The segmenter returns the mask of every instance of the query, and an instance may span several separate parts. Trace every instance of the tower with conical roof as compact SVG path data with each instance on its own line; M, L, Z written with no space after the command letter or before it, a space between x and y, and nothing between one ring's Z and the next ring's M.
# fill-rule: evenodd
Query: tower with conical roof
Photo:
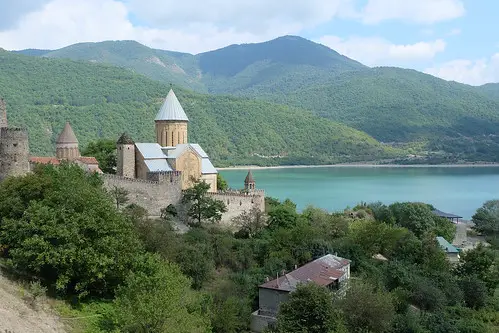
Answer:
M256 186L256 185L251 169L249 170L244 182L244 186L246 191L251 191L255 190Z
M80 157L80 153L79 150L78 141L74 132L71 127L70 123L67 121L63 130L59 136L56 142L56 157L59 159L74 160Z
M180 144L185 144L188 142L187 135L187 131L188 119L186 114L172 89L171 88L161 108L157 114L155 120L155 124L157 143L163 147L174 147Z
M135 144L131 137L125 132L120 137L117 142L117 166L116 175L127 178L135 178L136 171L135 170Z

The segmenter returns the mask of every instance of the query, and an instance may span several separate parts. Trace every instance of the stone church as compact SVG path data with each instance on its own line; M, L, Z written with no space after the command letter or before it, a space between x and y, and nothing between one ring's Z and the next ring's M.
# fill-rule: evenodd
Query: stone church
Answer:
M128 134L123 133L117 141L117 175L103 174L95 157L81 156L78 140L69 122L66 123L56 142L55 156L46 157L30 156L27 130L22 128L8 127L5 102L0 98L0 181L9 176L20 176L30 172L36 164L46 164L59 165L63 160L75 163L87 171L101 173L105 188L112 189L117 187L125 189L128 193L129 203L134 203L145 208L151 216L159 216L161 209L171 204L181 208L182 191L191 187L195 181L202 180L210 185L210 195L226 204L227 212L222 215L222 222L226 224L243 212L256 209L264 212L265 202L265 192L256 188L254 179L250 170L244 182L244 189L223 191L217 189L217 171L200 144L188 143L188 117L174 93L171 89L154 120L156 143L136 143Z
M206 153L199 144L188 143L188 118L174 92L170 90L161 108L154 119L155 124L156 142L152 143L135 143L128 134L123 133L117 142L117 175L127 178L148 180L148 173L161 172L169 172L176 171L181 172L181 188L186 189L192 186L194 180L202 180L210 185L210 192L217 192L217 171Z

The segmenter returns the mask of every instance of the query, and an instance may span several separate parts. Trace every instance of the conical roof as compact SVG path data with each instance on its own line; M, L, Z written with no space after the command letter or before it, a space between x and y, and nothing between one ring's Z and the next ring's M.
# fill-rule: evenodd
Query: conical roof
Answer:
M117 144L134 144L134 142L132 138L127 134L129 133L124 132L120 137L117 142Z
M249 170L247 175L245 179L245 183L247 184L248 183L254 183L255 181L252 174L251 170Z
M182 121L189 121L186 114L176 96L171 88L161 108L156 116L155 121L162 121L160 120L167 121L175 120Z
M74 132L71 127L70 123L68 122L67 121L63 130L59 136L56 142L56 143L60 144L73 143L78 143L78 141Z

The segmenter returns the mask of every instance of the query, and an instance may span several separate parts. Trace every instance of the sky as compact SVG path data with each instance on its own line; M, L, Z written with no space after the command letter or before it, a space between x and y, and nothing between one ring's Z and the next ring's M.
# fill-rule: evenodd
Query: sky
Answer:
M0 0L0 47L9 50L15 50L28 48L55 49L79 42L95 42L107 40L135 40L149 47L193 53L200 53L233 44L261 42L285 35L297 35L325 45L347 56L370 66L393 66L416 69L445 79L475 85L499 81L499 1L492 0L250 0L26 0Z

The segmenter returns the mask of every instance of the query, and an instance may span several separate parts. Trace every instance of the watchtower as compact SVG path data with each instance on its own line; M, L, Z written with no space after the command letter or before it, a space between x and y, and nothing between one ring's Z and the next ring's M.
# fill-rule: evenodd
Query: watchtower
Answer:
M251 170L249 170L244 182L244 186L246 191L254 191L256 188L256 184L253 176Z
M131 137L127 133L123 133L120 137L117 142L117 175L122 177L129 178L135 178L135 144Z
M22 128L10 128L4 127L0 129L0 180L2 180L9 176L19 176L27 174L29 171L29 153L28 134L26 129Z

